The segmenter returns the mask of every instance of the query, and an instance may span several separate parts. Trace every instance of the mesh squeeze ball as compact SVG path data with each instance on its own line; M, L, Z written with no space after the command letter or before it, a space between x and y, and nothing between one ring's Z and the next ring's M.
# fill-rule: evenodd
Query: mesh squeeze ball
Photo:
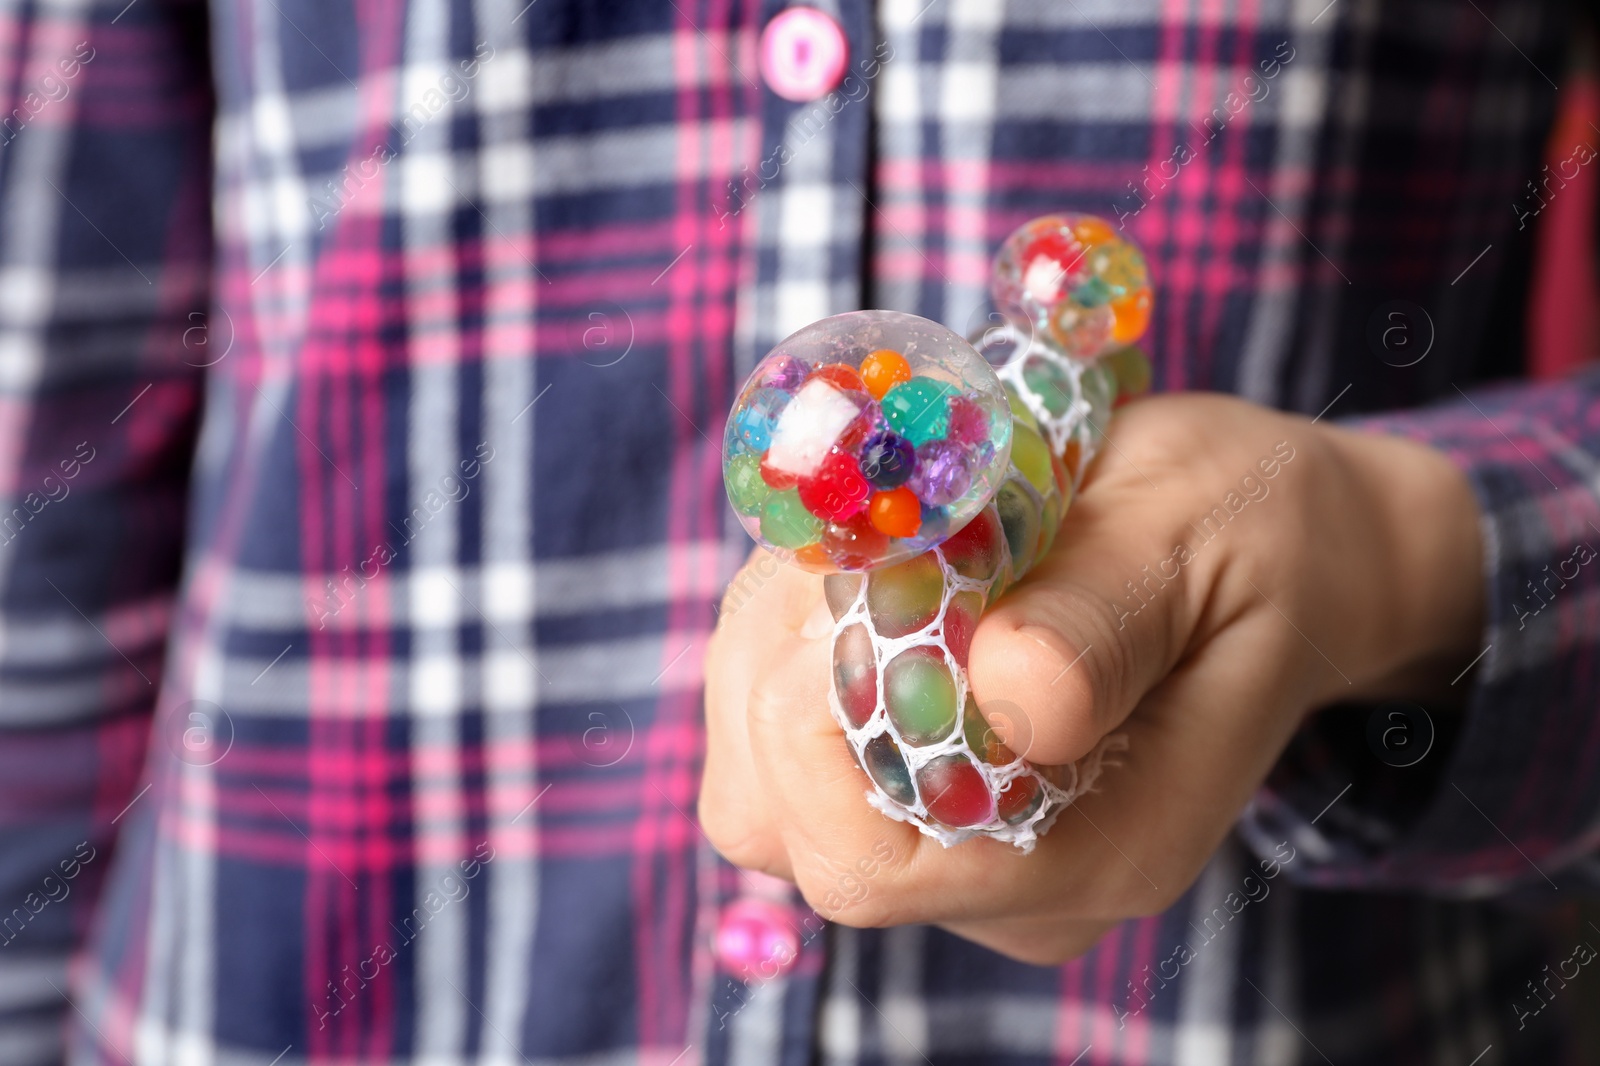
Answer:
M991 291L1005 324L971 343L934 322L890 310L852 312L816 322L785 339L761 362L737 399L723 441L727 495L743 526L759 543L790 563L820 574L835 622L830 707L869 783L868 803L949 846L981 834L1030 851L1061 810L1092 787L1109 755L1126 747L1126 738L1115 733L1075 765L1033 766L989 723L971 694L966 668L971 640L982 611L1048 552L1117 402L1149 388L1150 367L1134 343L1149 323L1151 295L1144 259L1103 220L1089 215L1055 215L1029 221L1006 240L995 260Z

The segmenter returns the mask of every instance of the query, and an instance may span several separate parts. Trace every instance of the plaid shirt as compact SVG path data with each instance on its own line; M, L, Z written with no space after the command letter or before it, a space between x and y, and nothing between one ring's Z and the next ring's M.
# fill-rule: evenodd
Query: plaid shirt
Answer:
M1569 974L1600 930L1561 925L1552 907L1595 870L1600 831L1600 381L1487 389L1517 375L1532 221L1563 183L1540 163L1568 31L1558 5L1527 0L1018 0L825 0L850 42L850 77L823 101L790 104L766 88L755 44L777 0L640 1L16 0L0 8L0 1063L192 1064L738 1063L1554 1063L1564 1054ZM716 440L735 387L770 344L813 318L870 305L914 311L965 331L984 320L987 263L1000 238L1027 217L1063 208L1117 217L1149 253L1159 303L1150 341L1158 388L1213 388L1432 441L1467 469L1484 507L1488 625L1464 713L1438 711L1430 753L1414 767L1387 767L1367 742L1368 708L1331 709L1309 723L1197 885L1167 914L1122 924L1084 959L1049 970L1015 964L928 927L856 932L807 919L794 969L747 985L717 967L708 940L741 883L696 828L702 661L720 590L748 545L724 504Z

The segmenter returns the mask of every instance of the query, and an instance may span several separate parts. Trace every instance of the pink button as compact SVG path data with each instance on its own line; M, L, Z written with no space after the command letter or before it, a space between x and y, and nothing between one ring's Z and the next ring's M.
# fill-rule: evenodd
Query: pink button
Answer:
M838 87L844 73L847 59L847 43L844 33L836 21L818 9L807 7L791 7L776 15L766 26L760 41L760 60L764 79L773 92L788 100L800 102L816 100Z
M714 950L720 966L747 982L770 980L788 971L799 957L800 941L789 908L769 900L746 897L732 902L722 911L714 941Z

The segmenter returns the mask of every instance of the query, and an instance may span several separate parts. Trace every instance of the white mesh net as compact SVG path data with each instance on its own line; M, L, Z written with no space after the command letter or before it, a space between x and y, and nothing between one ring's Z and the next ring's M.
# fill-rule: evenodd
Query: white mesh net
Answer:
M1006 745L1027 742L1016 734L1025 723L1011 723L1010 736L998 736L969 700L966 652L977 616L1051 547L1060 521L1103 434L1117 390L1115 376L1104 366L1081 363L1011 328L987 333L979 347L1006 346L1015 351L998 373L1012 395L1014 427L1013 463L994 500L973 523L1002 533L990 553L952 560L949 544L933 549L922 560L866 575L836 575L826 579L834 615L835 666L829 705L871 783L867 801L889 817L908 822L947 847L979 834L1010 843L1027 853L1065 807L1091 789L1110 756L1126 749L1126 736L1113 733L1076 764L1036 768ZM931 734L889 698L890 675L914 661L934 668L931 685L942 698L946 682L936 669L941 664L954 690L954 717ZM915 612L910 622L883 609L893 582L911 582L909 566L919 565L926 581L928 557L938 562L938 609ZM864 683L870 669L873 701L869 714L861 714L867 692L841 691L841 672ZM1036 453L1027 451L1028 435L1047 443L1051 468L1041 476Z

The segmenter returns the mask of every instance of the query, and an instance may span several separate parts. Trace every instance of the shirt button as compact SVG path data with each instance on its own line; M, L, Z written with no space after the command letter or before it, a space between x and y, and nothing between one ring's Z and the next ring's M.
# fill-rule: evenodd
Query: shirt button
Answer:
M745 897L730 903L721 914L715 936L714 951L720 966L745 981L769 980L787 972L798 959L800 944L790 908L766 899Z
M771 90L784 99L799 102L816 100L830 92L840 83L846 66L847 44L843 31L835 20L816 8L799 6L787 9L776 15L765 27L760 42L760 61L764 79Z

